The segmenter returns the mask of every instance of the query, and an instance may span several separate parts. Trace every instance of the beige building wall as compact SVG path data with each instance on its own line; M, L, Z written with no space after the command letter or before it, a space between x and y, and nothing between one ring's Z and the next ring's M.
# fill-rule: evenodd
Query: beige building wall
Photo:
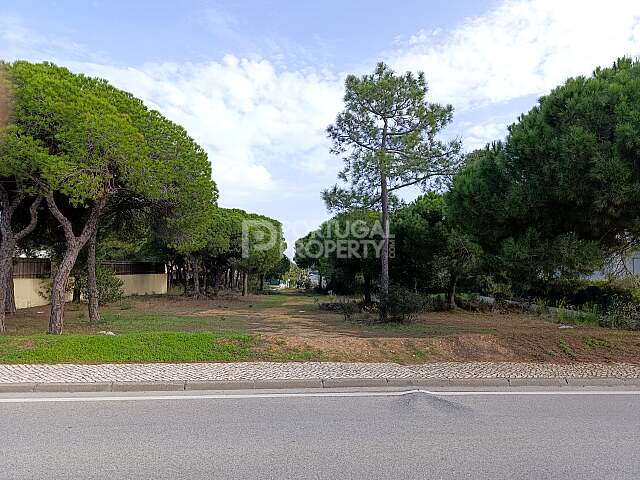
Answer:
M45 305L49 304L49 299L43 297L39 294L42 284L42 279L38 278L13 278L14 284L16 308L20 309Z
M117 275L117 277L123 281L123 290L125 296L136 295L163 294L167 294L167 274L136 274L132 275ZM13 278L14 284L16 307L18 309L49 305L49 299L41 296L39 292L42 287L42 278ZM67 293L67 299L69 302L72 298L72 293Z
M144 274L122 275L116 275L119 279L123 281L123 290L125 296L134 295L163 294L167 294L167 276L166 272L161 274Z
M49 305L49 298L45 298L40 295L40 290L42 290L43 278L13 278L16 306L17 309ZM72 301L72 292L68 292L66 295L66 301Z

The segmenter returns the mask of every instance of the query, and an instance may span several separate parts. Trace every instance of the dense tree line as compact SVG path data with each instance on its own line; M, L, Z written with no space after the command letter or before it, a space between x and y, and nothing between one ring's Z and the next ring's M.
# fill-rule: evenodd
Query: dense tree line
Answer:
M610 68L597 68L591 76L571 78L542 98L508 130L508 137L466 155L460 165L442 144L422 155L411 153L406 156L416 164L402 174L409 184L414 177L429 192L406 206L396 199L389 205L390 221L385 236L393 237L395 254L388 271L392 282L420 292L446 292L449 304L454 306L456 287L462 283L466 289L490 294L500 289L516 295L542 294L555 282L587 275L603 267L612 255L628 253L638 247L640 226L640 62L623 57ZM377 143L377 151L367 149L369 138L381 141L380 123L360 110L403 112L402 121L408 132L415 132L423 112L401 110L418 96L422 105L427 86L421 73L416 85L410 76L400 77L413 85L412 94L404 98L402 85L382 66L373 76L347 80L346 110L328 132L337 144L336 153L346 154L347 167L340 177L351 185L350 191L336 187L324 195L330 208L343 204L346 213L336 216L296 243L296 262L331 277L330 284L347 277L344 286L353 291L354 279L366 275L375 279L375 287L385 291L385 264L354 262L336 257L333 252L318 259L310 251L329 224L342 222L346 215L366 215L372 221L386 223L386 214L373 209L381 191L378 176L393 170L397 147ZM442 174L447 181L437 186L419 176L419 172L439 173L434 169L434 158L446 158ZM451 109L447 108L431 128L434 134L449 121ZM352 142L366 144L357 149L344 147Z
M129 94L113 87L105 81L76 74L50 63L35 64L19 61L0 65L0 331L4 330L5 311L12 295L11 259L19 252L47 252L56 265L50 290L51 300L49 332L59 334L63 329L65 299L72 274L85 271L90 320L98 321L97 259L110 254L163 261L187 283L190 278L196 296L205 292L208 278L216 289L224 273L243 272L246 293L247 276L269 273L281 260L284 247L280 222L237 210L217 208L217 188L211 177L211 166L204 150L180 127ZM245 257L241 253L242 221L258 219L270 224L269 234L276 237L269 250L254 249Z

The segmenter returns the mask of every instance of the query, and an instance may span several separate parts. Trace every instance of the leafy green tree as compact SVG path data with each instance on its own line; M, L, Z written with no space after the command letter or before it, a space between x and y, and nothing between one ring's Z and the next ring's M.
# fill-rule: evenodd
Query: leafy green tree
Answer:
M42 198L36 192L30 177L38 161L48 156L46 152L30 138L21 136L11 123L14 116L14 99L7 64L0 64L0 333L5 332L5 315L7 311L14 312L15 304L13 289L12 259L20 242L33 232L37 224L38 211ZM26 208L29 213L26 221L21 221L20 212Z
M242 296L247 295L249 275L254 274L261 275L267 273L277 265L282 258L286 246L281 223L274 219L259 214L247 213L243 221L243 240L241 258L233 260L235 265L243 274L243 281Z
M302 268L312 268L318 270L321 276L330 279L331 289L337 292L349 292L355 290L357 276L362 278L362 288L365 303L372 303L373 277L379 273L379 253L381 248L382 232L378 213L370 210L354 210L338 214L324 223L315 231L297 241L294 258L297 265Z
M15 124L21 136L32 138L49 153L41 159L32 178L46 199L50 212L62 228L65 238L65 249L52 286L49 332L62 333L65 287L80 250L94 236L102 216L112 198L120 191L170 204L179 221L196 217L195 211L199 206L211 204L215 198L215 187L210 178L210 167L205 154L181 128L164 119L156 112L148 112L138 100L109 86L106 82L74 74L65 69L47 63L34 65L26 62L16 62L10 67L15 93ZM94 285L89 288L96 300L95 305L97 311L97 293ZM92 275L95 280L95 261Z
M283 254L280 260L272 267L267 271L260 274L260 284L259 289L262 291L264 288L264 281L265 277L272 279L281 279L290 271L291 267L291 260L287 256Z
M392 273L398 283L403 283L415 291L446 291L449 308L455 308L455 297L458 282L478 274L482 255L481 249L468 234L462 233L447 217L447 207L443 195L432 192L420 197L409 205L398 210L393 220L392 229L394 233L396 255L392 265Z
M385 64L379 63L373 74L359 77L351 75L346 78L345 110L337 116L336 122L328 128L328 134L333 143L332 153L343 156L345 167L338 177L347 187L336 186L322 193L329 210L347 210L357 207L380 207L384 235L381 256L381 274L380 287L381 305L380 312L381 320L386 320L386 302L389 284L389 205L392 193L413 184L427 189L440 179L454 174L459 162L460 141L443 142L437 135L452 119L452 107L426 102L427 84L422 71L416 76L409 72L403 75L397 75Z
M467 165L455 180L448 200L452 217L460 226L475 237L493 258L494 270L503 273L516 283L519 290L525 291L535 285L596 270L611 253L637 245L640 220L638 207L640 200L640 168L638 164L640 129L640 62L620 58L611 68L597 68L591 77L574 77L539 100L537 105L510 127L506 141L474 153Z

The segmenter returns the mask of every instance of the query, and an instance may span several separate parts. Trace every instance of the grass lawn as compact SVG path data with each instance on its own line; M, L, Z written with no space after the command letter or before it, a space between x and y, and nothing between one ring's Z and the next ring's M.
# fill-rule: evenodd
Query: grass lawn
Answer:
M318 304L330 300L326 297L289 292L281 292L270 295L230 296L197 300L176 296L132 297L101 309L102 320L97 324L88 323L85 305L68 304L65 314L65 333L61 336L45 335L49 309L43 307L21 310L7 319L7 335L0 336L0 363L196 362L267 361L391 361L403 363L419 363L435 361L547 361L551 362L602 361L621 361L640 362L640 333L611 330L588 325L577 325L569 329L562 329L551 319L529 314L474 313L462 311L427 313L411 324L378 324L362 321L347 321L338 313L321 310Z

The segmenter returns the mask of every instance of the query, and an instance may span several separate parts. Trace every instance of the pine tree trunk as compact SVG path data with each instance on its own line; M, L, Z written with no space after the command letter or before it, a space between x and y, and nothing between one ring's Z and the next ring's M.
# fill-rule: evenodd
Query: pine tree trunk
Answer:
M245 272L243 272L242 275L242 296L247 296L248 292L248 274Z
M448 307L449 309L453 309L457 308L457 306L455 300L457 278L453 277L452 278L450 282L449 282L447 294L447 299Z
M53 280L51 295L51 309L48 330L48 334L62 334L63 330L65 299L66 288L69 279L70 273L74 265L81 248L80 242L77 240L68 245L62 261Z
M70 273L74 266L80 251L95 232L97 228L101 212L108 202L108 195L95 201L88 218L79 237L75 235L71 223L58 208L55 201L53 192L50 191L47 196L47 202L49 210L63 228L66 241L66 250L53 281L51 296L51 308L48 332L52 334L62 334L64 318L65 295Z
M183 287L183 296L188 296L188 278L187 265L186 261L185 261L182 266L179 267L179 277Z
M381 255L381 270L380 293L380 304L379 313L381 322L386 322L387 318L387 308L389 289L389 237L390 233L389 228L389 213L388 198L387 181L386 177L382 174L381 185L382 219L383 227L383 245Z
M100 321L98 296L97 279L96 253L97 241L97 232L94 232L91 236L88 241L87 273L88 277L87 281L88 301L88 310L90 322L97 323Z
M371 294L371 277L369 273L365 273L364 276L364 300L365 304L369 305L372 303Z
M201 292L203 296L206 296L207 288L207 282L208 272L206 268L203 268L202 283L201 288Z
M81 296L80 283L77 276L74 279L73 289L72 296L72 303L76 304L80 304L81 300Z
M14 233L11 225L13 213L25 198L23 194L19 194L10 201L9 196L3 185L0 182L0 333L5 331L5 324L6 312L15 313L16 309L13 279L13 257L18 243L28 235L35 229L37 222L37 210L43 198L38 196L32 203L29 209L30 215L30 223L20 231Z
M221 282L221 275L218 268L216 267L217 268L213 271L213 275L212 279L213 283L212 286L212 290L213 296L217 296L218 294L219 286Z
M199 265L197 259L193 259L191 260L192 270L192 274L194 281L194 298L198 298L200 294L200 278Z
M7 280L5 303L5 312L8 314L15 314L17 310L16 306L13 273L13 258L11 261L10 271Z
M9 281L13 281L11 273L12 267L13 254L15 247L10 239L3 239L3 241L0 245L0 333L5 332L6 302L8 292L7 286Z

